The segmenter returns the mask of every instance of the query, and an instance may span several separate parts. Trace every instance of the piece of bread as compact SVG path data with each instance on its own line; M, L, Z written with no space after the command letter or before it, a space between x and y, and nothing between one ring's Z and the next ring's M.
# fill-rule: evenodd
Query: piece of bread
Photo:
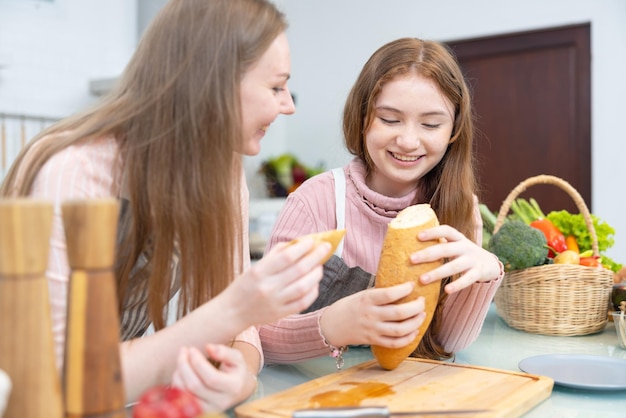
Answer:
M372 345L371 349L380 366L387 370L393 370L415 350L432 320L434 312L438 302L440 291L440 282L436 281L427 285L423 285L418 281L421 275L441 265L444 260L418 264L412 264L409 258L412 253L436 244L440 241L418 241L417 234L421 231L439 225L437 217L429 204L419 204L403 209L390 223L384 241L375 282L376 287L387 287L403 283L412 280L417 284L410 295L395 303L402 303L416 299L420 296L424 296L426 317L415 340L405 347L395 349Z
M345 235L347 229L343 229L339 230L332 230L315 233L310 234L296 238L289 242L289 246L307 237L312 237L317 245L323 242L327 242L331 244L331 249L325 258L321 262L323 265L332 256L338 246Z

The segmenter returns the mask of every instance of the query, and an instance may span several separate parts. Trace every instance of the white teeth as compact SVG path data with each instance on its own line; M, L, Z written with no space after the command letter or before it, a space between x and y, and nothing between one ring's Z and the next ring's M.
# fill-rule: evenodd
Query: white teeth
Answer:
M262 126L260 129L261 131L266 132L269 126L270 125L264 125L266 126Z
M410 161L415 161L419 158L416 156L405 156L394 153L392 153L392 156L397 159L403 161L412 162Z

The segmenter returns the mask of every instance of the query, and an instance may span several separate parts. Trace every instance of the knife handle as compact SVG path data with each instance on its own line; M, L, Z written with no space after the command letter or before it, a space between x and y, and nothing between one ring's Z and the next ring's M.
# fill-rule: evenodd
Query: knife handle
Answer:
M293 418L387 418L391 416L388 408L383 406L369 406L367 407L340 407L328 408L306 409L302 409L294 411Z

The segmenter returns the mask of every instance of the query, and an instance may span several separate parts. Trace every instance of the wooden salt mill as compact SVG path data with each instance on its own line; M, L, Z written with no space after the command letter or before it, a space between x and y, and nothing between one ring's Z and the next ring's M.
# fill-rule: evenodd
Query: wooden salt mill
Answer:
M63 418L63 409L60 376L56 364L52 333L48 285L45 273L47 267L53 215L53 203L28 199L0 199L0 368L8 373L13 386L4 418Z
M96 199L90 200L65 202L62 206L62 212L67 244L68 259L71 271L68 295L68 309L64 376L63 381L67 417L125 417L125 396L119 351L120 333L115 280L113 270L119 203L113 199Z

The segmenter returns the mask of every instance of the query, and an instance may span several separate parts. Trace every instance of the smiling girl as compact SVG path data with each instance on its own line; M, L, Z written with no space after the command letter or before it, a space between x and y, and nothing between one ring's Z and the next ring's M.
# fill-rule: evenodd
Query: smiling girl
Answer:
M446 259L446 263L419 278L423 284L440 281L443 292L434 319L413 355L437 359L446 358L471 344L479 333L491 301L503 276L502 266L496 257L481 247L482 222L480 217L472 161L473 126L470 94L458 64L451 52L441 43L410 38L402 38L384 45L373 54L363 68L345 103L343 123L345 144L354 158L347 166L314 177L290 194L273 231L267 250L279 243L307 233L337 228L344 224L347 229L343 249L326 264L318 300L304 313L286 318L275 324L263 326L260 334L267 362L288 362L338 352L346 345L377 345L392 348L403 347L413 340L424 317L424 298L398 305L390 304L411 292L412 285L407 283L389 288L372 288L388 223L404 208L419 203L429 203L437 214L441 225L419 234L419 240L440 240L440 244L412 254L410 262L417 263Z

